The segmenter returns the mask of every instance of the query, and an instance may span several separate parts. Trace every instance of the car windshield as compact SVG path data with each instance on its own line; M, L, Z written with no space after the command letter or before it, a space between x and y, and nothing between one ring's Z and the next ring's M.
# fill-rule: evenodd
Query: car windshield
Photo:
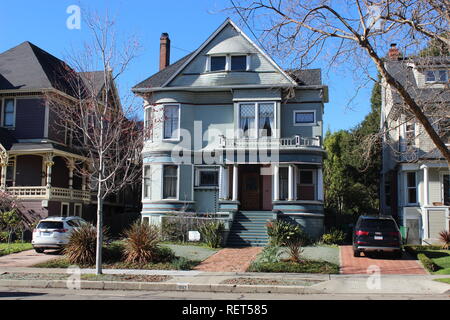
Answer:
M360 224L360 228L365 229L389 230L396 230L396 226L394 221L392 220L372 219L363 219Z
M41 222L40 222L37 228L40 229L63 229L63 222L51 221L43 221Z

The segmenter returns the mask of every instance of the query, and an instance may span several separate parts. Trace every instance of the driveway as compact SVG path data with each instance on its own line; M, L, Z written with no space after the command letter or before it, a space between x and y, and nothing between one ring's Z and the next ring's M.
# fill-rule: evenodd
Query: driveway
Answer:
M394 258L388 255L375 255L372 257L367 257L364 253L359 257L354 257L352 246L340 246L340 254L341 264L340 262L341 273L346 274L366 274L371 273L375 270L374 267L378 267L381 274L424 275L428 274L423 268L418 261L414 259L404 252L403 259Z
M47 254L41 253L42 254L37 253L33 250L29 250L0 257L0 271L2 267L30 267L34 265L52 260L61 256L50 250Z

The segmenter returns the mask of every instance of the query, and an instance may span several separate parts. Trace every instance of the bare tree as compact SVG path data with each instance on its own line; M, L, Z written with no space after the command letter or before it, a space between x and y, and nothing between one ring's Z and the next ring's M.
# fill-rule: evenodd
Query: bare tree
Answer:
M302 67L315 61L320 57L327 58L330 64L345 63L346 67L355 68L360 73L370 77L370 65L374 66L382 78L382 82L394 91L400 98L407 114L415 119L450 165L450 153L431 117L437 113L425 107L431 103L428 96L425 104L412 93L407 85L397 80L396 75L386 68L384 57L389 43L395 43L411 52L416 52L424 47L429 40L433 40L448 52L449 44L450 0L407 0L403 1L391 0L344 0L340 1L326 0L230 0L235 10L246 24L253 23L253 27L261 30L263 38L271 50L285 58L295 61ZM448 102L443 104L444 116L448 118ZM443 89L448 91L448 85Z
M115 81L126 69L135 56L139 45L135 40L130 38L119 45L114 28L115 21L107 15L103 17L89 12L83 12L84 25L88 27L93 40L85 44L80 52L71 55L68 59L75 71L69 70L66 74L65 83L70 83L70 95L64 96L53 93L45 95L50 108L56 117L56 126L68 132L72 140L72 147L78 149L81 154L85 156L86 161L72 164L77 174L81 176L88 181L91 189L96 191L97 208L97 225L96 270L97 274L102 274L103 213L104 201L109 196L118 193L139 180L141 176L141 160L140 153L142 149L143 135L142 125L137 120L135 115L141 111L131 103L127 106L121 104ZM96 72L92 70L101 70Z

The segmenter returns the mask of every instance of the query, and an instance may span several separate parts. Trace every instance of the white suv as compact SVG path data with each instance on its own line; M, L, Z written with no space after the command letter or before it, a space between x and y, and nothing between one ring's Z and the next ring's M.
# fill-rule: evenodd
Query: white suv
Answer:
M43 253L45 249L61 249L67 244L74 229L78 228L87 223L86 221L79 217L49 217L41 220L37 226L33 231L32 243L33 247L37 253Z

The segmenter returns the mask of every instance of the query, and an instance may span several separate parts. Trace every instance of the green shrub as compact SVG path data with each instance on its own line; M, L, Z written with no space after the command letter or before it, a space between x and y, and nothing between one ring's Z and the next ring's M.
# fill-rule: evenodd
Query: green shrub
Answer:
M214 220L216 221L212 221L205 223L199 227L199 231L202 239L209 247L214 248L218 248L221 246L223 235L224 229L225 227L223 222L219 220Z
M0 243L4 242L8 242L9 236L9 232L5 231L1 231L3 232L0 232Z
M344 243L346 239L346 234L341 230L334 228L332 228L329 232L322 235L321 241L325 244L333 244L340 245Z
M258 258L258 262L265 263L272 263L279 262L282 252L278 246L268 246L263 249Z
M281 220L274 221L267 222L267 232L270 238L270 246L286 246L288 242L292 243L296 242L302 246L306 245L311 241L300 225L294 224Z
M429 258L423 253L419 253L418 255L417 253L417 257L421 262L426 269L431 272L434 272L440 269L438 265L437 265Z
M156 249L155 256L155 260L160 263L172 262L172 261L176 259L176 256L174 252L171 248L163 246L158 246Z
M181 270L191 270L200 263L200 261L190 260L184 257L180 257L172 261L172 266L174 269Z
M133 264L145 264L151 262L157 258L157 245L160 241L159 230L156 226L136 221L129 229L124 232L125 237L123 253L125 257L125 262Z
M435 245L405 245L404 248L406 252L414 256L414 257L417 256L418 253L433 250L441 250L442 248L441 246Z
M71 235L68 243L63 251L68 260L70 264L73 264L83 266L90 266L95 264L96 254L96 246L97 234L95 226L87 223L81 227L74 230Z

